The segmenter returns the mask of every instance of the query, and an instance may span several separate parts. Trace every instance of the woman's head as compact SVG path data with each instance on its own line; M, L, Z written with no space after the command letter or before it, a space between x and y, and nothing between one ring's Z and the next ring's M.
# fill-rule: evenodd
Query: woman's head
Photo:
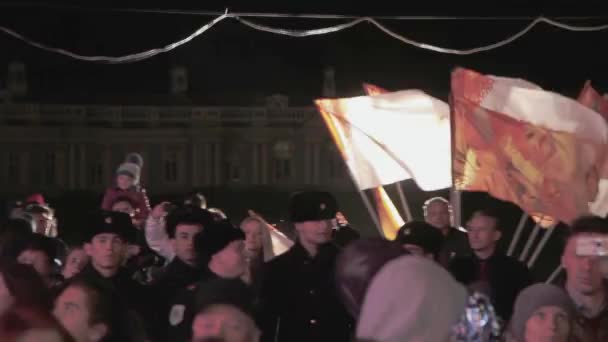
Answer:
M240 227L245 234L245 248L248 253L254 254L262 252L263 260L268 261L276 256L271 235L269 230L268 223L262 219L257 217L247 217L241 222Z
M513 316L511 320L511 332L515 338L522 342L533 341L547 341L564 342L568 340L571 330L571 323L574 313L574 307L569 297L562 289L550 284L535 284L523 290L516 299Z
M120 329L121 305L111 291L93 282L83 280L79 280L67 286L56 299L53 314L70 334L77 342L84 342L109 341L111 337L116 338L120 333Z

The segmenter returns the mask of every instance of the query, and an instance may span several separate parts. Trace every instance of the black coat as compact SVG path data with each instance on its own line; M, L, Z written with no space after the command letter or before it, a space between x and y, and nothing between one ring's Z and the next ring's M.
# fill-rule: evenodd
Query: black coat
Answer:
M502 254L496 253L486 260L490 294L491 299L497 313L504 321L509 321L511 317L515 300L520 291L531 284L532 280L529 271L525 265L514 258ZM449 270L455 278L466 286L472 285L480 280L480 268L483 261L474 255L455 259L450 263Z
M145 335L150 336L153 332L150 324L153 318L154 306L148 287L141 284L132 279L129 273L125 268L121 268L118 273L111 277L104 277L89 263L73 280L83 279L97 284L111 293L118 295L121 302L127 307L129 312L125 313L126 319L130 322L124 322L128 327L130 335L137 340L141 340Z
M189 286L194 284L201 279L202 271L201 269L190 266L182 261L176 256L163 270L161 274L154 280L151 286L154 294L154 303L156 307L154 314L154 328L155 332L154 340L159 341L163 341L167 340L167 323L172 302L180 291L184 290Z
M282 341L286 342L311 341L330 341L335 342L350 341L354 324L338 297L334 277L335 260L339 249L331 244L323 246L314 258L297 242L290 250L267 263L264 281L261 292L263 311L261 319L263 334L263 341Z

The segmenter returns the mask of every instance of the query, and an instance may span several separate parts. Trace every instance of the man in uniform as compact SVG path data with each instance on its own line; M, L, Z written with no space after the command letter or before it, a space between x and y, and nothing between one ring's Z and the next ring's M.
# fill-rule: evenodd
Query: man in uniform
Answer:
M336 257L339 251L332 240L332 229L338 208L335 198L327 192L303 192L292 195L289 205L289 215L297 233L297 241L290 250L270 261L266 266L266 272L261 292L263 309L262 321L263 333L263 341L282 341L286 342L311 341L330 341L335 342L350 341L353 326L353 322L339 299L334 278L334 270Z
M129 215L124 213L100 210L91 214L88 218L89 226L85 234L85 242L84 247L85 251L90 257L90 262L74 279L82 278L102 285L120 295L120 299L136 314L132 314L134 328L143 329L143 320L148 320L151 312L148 302L148 293L145 287L132 279L128 271L122 266L126 253L128 243L133 241L137 232Z

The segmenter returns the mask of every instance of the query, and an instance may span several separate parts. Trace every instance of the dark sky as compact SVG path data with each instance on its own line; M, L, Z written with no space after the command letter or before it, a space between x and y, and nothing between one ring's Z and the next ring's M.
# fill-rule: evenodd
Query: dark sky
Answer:
M591 79L600 91L608 91L608 50L605 46L608 32L570 32L542 25L514 43L496 50L471 56L453 56L423 50L394 40L367 23L339 33L309 38L290 38L252 30L232 20L226 20L185 46L143 62L123 65L102 65L83 62L41 51L0 33L0 80L10 60L23 60L27 66L32 97L47 102L96 102L151 103L167 101L169 67L182 64L189 69L191 102L213 104L248 104L273 93L286 93L294 104L309 104L312 99L320 95L322 71L325 66L335 67L339 96L359 95L361 82L371 82L390 89L418 88L444 98L449 90L449 73L456 66L468 67L486 73L525 78L546 88L574 96L586 79ZM295 3L252 1L201 1L194 3L171 1L159 6L153 1L142 2L56 1L35 1L30 3L77 6L81 9L23 6L23 2L0 1L0 25L10 28L41 42L87 55L120 55L159 47L184 37L208 21L210 17L190 15L147 14L97 10L93 8L173 8L218 11L228 7L235 12L325 13L363 15L496 15L597 16L607 13L598 1L560 1L544 2L522 1L471 3L428 0L414 6L407 1L368 1L363 3L300 0ZM469 48L501 40L523 28L529 21L384 21L385 26L416 40L452 48ZM315 28L343 22L334 20L253 19L266 24L288 28ZM608 16L601 19L568 22L575 24L593 24L608 23Z

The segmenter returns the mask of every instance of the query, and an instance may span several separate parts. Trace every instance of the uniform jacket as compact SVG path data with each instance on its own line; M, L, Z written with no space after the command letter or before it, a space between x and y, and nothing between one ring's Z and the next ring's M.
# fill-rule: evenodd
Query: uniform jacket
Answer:
M290 250L267 263L264 280L261 291L262 314L261 321L263 333L263 341L297 342L302 341L330 341L334 342L349 341L353 332L354 324L338 297L334 277L335 260L339 249L333 244L323 245L316 257L311 257L300 243L296 243Z

